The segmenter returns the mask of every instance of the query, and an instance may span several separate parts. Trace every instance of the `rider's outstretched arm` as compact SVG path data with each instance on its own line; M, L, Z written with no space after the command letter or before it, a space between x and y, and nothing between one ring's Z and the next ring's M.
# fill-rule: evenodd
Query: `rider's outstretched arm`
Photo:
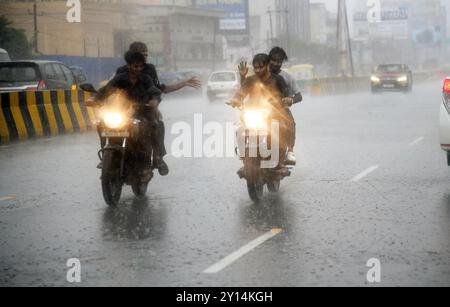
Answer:
M171 85L166 85L164 89L164 93L167 94L177 91L184 88L185 87L191 87L195 89L200 89L201 87L201 82L196 77Z

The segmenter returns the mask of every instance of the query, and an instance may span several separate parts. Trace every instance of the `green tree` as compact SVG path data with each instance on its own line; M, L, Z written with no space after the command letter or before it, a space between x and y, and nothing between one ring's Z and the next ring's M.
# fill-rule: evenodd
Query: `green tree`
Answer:
M12 22L8 20L5 16L0 16L0 47L8 51L12 59L17 59L29 57L31 54L31 46L26 37L24 30L18 29L12 27Z

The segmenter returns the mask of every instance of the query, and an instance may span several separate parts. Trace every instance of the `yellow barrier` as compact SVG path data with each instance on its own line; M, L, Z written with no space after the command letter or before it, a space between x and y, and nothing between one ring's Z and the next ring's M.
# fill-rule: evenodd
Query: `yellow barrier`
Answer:
M95 118L94 111L85 105L84 101L89 97L89 94L81 91L26 91L22 92L0 93L0 143L3 144L16 140L21 140L36 137L42 137L75 132L84 132L92 128Z

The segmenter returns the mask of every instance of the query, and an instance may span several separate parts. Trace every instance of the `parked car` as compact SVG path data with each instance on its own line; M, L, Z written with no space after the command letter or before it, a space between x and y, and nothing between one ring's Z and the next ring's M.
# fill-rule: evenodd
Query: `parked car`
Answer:
M441 147L447 154L447 159L449 167L450 165L450 77L448 77L444 80L443 89L443 102L440 109L440 141Z
M371 88L372 92L389 91L398 91L409 92L412 90L413 82L413 76L411 71L407 65L401 64L389 64L385 65L380 65L376 67L373 71L371 78Z
M78 87L77 81L74 73L64 63L53 61L16 61L12 62L8 62L0 63L0 92L5 92L31 90L76 90Z
M234 71L219 71L211 74L211 75L208 81L207 88L207 96L210 102L214 101L218 96L230 96L238 90L240 86L240 79L238 73Z
M11 60L7 51L3 49L0 48L0 62L10 62Z

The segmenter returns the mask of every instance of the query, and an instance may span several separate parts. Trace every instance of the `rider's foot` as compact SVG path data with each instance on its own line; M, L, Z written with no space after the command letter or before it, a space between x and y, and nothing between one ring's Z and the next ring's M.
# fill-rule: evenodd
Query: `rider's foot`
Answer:
M295 166L297 162L296 157L294 153L294 152L290 151L292 152L288 152L286 160L286 165Z
M239 169L237 173L240 178L241 179L245 178L245 168L243 167L240 169Z
M143 183L147 183L151 180L153 176L153 172L149 169L146 169L142 171L142 175L141 180Z
M168 166L165 161L161 158L156 160L155 161L155 168L157 168L160 175L163 176L167 176L169 174L169 170Z

